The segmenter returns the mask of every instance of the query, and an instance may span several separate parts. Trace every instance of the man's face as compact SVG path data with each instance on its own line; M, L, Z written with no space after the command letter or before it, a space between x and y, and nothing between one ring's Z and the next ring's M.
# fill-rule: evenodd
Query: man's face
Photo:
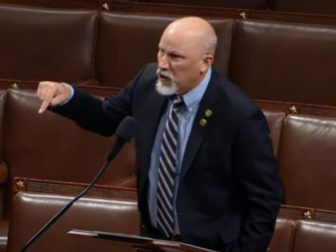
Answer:
M207 66L205 69L204 53L202 49L202 45L193 39L193 37L187 34L179 33L169 30L164 32L161 38L157 55L158 65L158 79L157 88L160 94L168 95L176 93L181 94L188 92L192 89L202 80L204 72L207 70Z

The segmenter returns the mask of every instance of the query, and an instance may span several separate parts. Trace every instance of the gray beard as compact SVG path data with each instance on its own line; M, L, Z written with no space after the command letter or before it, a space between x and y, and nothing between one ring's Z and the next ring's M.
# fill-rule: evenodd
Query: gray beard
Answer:
M170 85L163 85L159 78L158 79L155 86L156 86L156 89L159 94L164 96L168 96L176 94L177 90L177 86L176 86L175 82L171 81Z

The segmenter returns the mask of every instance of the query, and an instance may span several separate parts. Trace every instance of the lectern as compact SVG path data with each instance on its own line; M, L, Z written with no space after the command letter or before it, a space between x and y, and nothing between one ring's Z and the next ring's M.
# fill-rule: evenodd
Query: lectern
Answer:
M124 243L128 249L128 251L143 252L215 252L215 251L196 246L190 244L179 242L155 239L135 235L131 235L120 233L116 233L97 231L81 230L77 229L73 229L68 232L68 234L73 235L92 238L97 239L101 239Z

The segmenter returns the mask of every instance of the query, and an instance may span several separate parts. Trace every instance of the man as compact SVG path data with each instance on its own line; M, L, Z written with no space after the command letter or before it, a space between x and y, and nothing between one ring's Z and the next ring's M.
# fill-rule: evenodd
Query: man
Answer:
M54 111L74 120L82 127L107 136L113 134L121 120L131 114L137 122L135 138L136 142L138 177L138 204L142 220L141 231L143 235L165 239L174 239L215 250L260 252L265 251L273 233L275 221L280 203L280 189L275 161L266 121L262 113L251 100L227 79L211 68L213 62L217 39L215 32L209 23L199 17L187 17L172 22L165 30L159 43L158 56L158 64L150 64L145 66L131 83L117 96L102 101L85 94L70 85L52 82L41 82L37 92L42 102L39 113L43 113L49 106Z

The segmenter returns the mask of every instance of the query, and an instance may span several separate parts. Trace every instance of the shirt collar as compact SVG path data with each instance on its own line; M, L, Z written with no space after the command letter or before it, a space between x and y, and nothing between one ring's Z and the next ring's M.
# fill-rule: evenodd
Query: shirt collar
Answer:
M209 83L212 71L212 68L210 67L207 72L205 76L201 82L195 87L191 90L183 95L182 95L185 106L188 110L189 111L196 105L200 102L206 90Z

